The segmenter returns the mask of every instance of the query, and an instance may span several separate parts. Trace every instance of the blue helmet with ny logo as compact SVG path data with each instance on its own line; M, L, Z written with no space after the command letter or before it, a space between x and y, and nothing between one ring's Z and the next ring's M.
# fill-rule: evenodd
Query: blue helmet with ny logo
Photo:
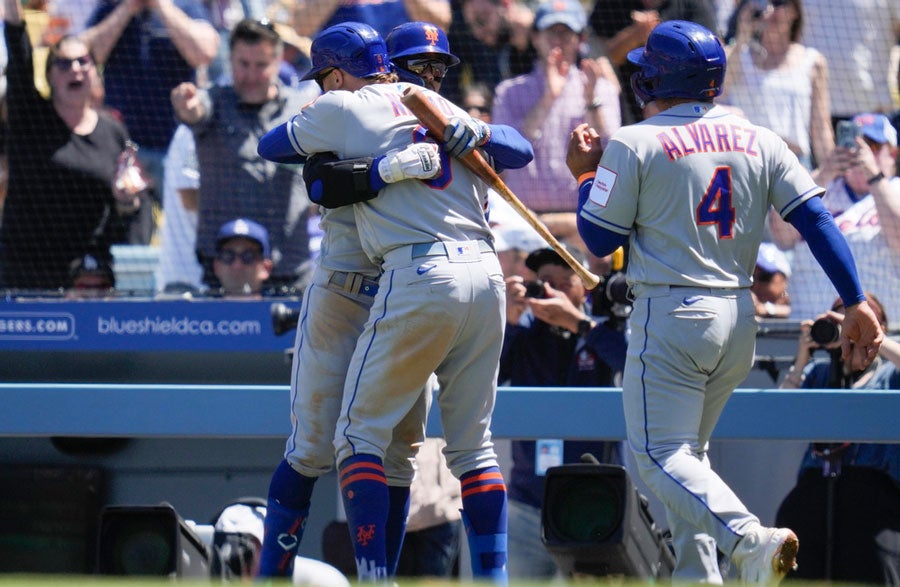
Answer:
M726 59L723 47L717 36L701 25L689 21L671 20L657 25L650 34L645 46L629 52L627 58L641 69L632 75L631 84L637 97L644 103L663 98L686 98L700 100L708 100L721 94L725 75Z

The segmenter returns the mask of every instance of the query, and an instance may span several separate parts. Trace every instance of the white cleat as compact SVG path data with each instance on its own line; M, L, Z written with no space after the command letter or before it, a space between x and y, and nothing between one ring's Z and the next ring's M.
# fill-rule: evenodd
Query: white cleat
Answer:
M775 585L779 583L789 571L797 568L796 557L799 547L799 540L792 530L785 528L769 528L758 526L745 533L732 554L732 558L740 570L742 583Z

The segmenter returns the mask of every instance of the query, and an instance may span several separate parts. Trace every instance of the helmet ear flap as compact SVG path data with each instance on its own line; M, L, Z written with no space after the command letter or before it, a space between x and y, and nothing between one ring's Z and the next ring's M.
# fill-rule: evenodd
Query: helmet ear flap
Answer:
M652 93L654 84L652 79L646 78L643 71L639 71L632 74L630 78L630 83L633 91L638 101L638 105L642 108L646 106L647 103L651 102L655 99Z

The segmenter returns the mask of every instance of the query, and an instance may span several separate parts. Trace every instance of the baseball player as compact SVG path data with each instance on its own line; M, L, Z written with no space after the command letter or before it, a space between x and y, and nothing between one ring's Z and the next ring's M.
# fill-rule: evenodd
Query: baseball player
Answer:
M707 455L708 441L727 399L752 366L757 327L749 287L767 211L771 205L802 233L848 307L841 340L845 358L859 369L874 359L884 335L861 290L850 251L819 197L823 193L778 136L713 104L713 98L721 93L726 58L718 38L704 27L688 21L667 21L654 28L645 46L631 51L627 58L641 69L632 78L632 86L644 104L653 101L661 113L616 132L603 152L597 132L582 124L571 134L567 162L579 185L579 231L593 253L602 257L629 241L627 278L635 301L622 391L628 441L643 479L665 504L676 555L676 579L721 584L716 549L732 557L744 582L776 583L794 566L799 540L789 528L765 528L711 468Z
M384 177L392 178L393 169L419 168L419 161L414 152L400 152L387 162L384 157L369 157L340 160L332 153L316 153L308 158L304 167L304 174L311 200L325 207L336 207L373 198L388 183ZM447 38L444 32L434 24L418 21L399 25L390 32L385 40L391 60L400 80L439 92L447 69L458 64L460 60L450 52ZM443 148L451 157L461 157L478 146L487 154L498 171L523 167L534 159L533 146L513 127L506 125L489 125L474 119L454 117L449 120Z
M371 299L360 296L350 304L351 291L376 292L378 269L363 255L358 239L354 243L353 208L346 207L327 211L324 217L325 238L319 276L306 295L298 334L293 383L293 413L296 420L313 409L309 422L294 421L294 433L288 443L286 458L273 476L268 503L276 505L277 521L268 515L261 574L284 574L280 568L291 558L290 551L280 547L298 542L309 507L309 495L316 478L331 467L330 437L324 437L329 428L334 429L335 411L318 409L324 398L331 407L340 400L341 386L334 383L339 378L342 384L350 354L345 343L354 344L366 318L359 319L360 311L367 311ZM362 78L382 75L385 61L377 46L378 42L365 25L350 23L323 32L317 39L313 51L315 68L310 74L328 85L327 89L342 89L345 81L354 85L368 83ZM289 127L285 126L275 130L260 143L260 153L267 158L286 161L310 153L296 150L286 139ZM407 502L409 479L390 479L391 471L403 468L386 460L384 468L388 475L388 491L390 504ZM398 552L403 528L390 528L390 517L387 528L377 536L390 561ZM336 291L332 273L345 280L347 291ZM482 498L468 499L467 508L479 511ZM311 468L306 453L318 455L317 465ZM336 264L350 271L328 270ZM335 333L335 325L344 327L344 333ZM327 76L336 71L333 77L342 79L328 80ZM385 574L385 564L376 573ZM266 565L267 554L274 565ZM486 550L481 545L474 552ZM407 494L402 493L404 480ZM329 341L327 346L316 341ZM488 527L484 522L478 528ZM395 559L386 565L395 565ZM313 110L319 111L318 102Z

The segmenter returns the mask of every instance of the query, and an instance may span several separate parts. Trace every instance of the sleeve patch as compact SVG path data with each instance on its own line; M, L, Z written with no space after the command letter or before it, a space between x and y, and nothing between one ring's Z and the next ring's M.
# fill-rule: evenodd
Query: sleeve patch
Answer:
M592 187L589 196L590 201L601 207L606 207L608 203L613 188L617 178L617 174L609 169L602 167L598 167L596 173Z

